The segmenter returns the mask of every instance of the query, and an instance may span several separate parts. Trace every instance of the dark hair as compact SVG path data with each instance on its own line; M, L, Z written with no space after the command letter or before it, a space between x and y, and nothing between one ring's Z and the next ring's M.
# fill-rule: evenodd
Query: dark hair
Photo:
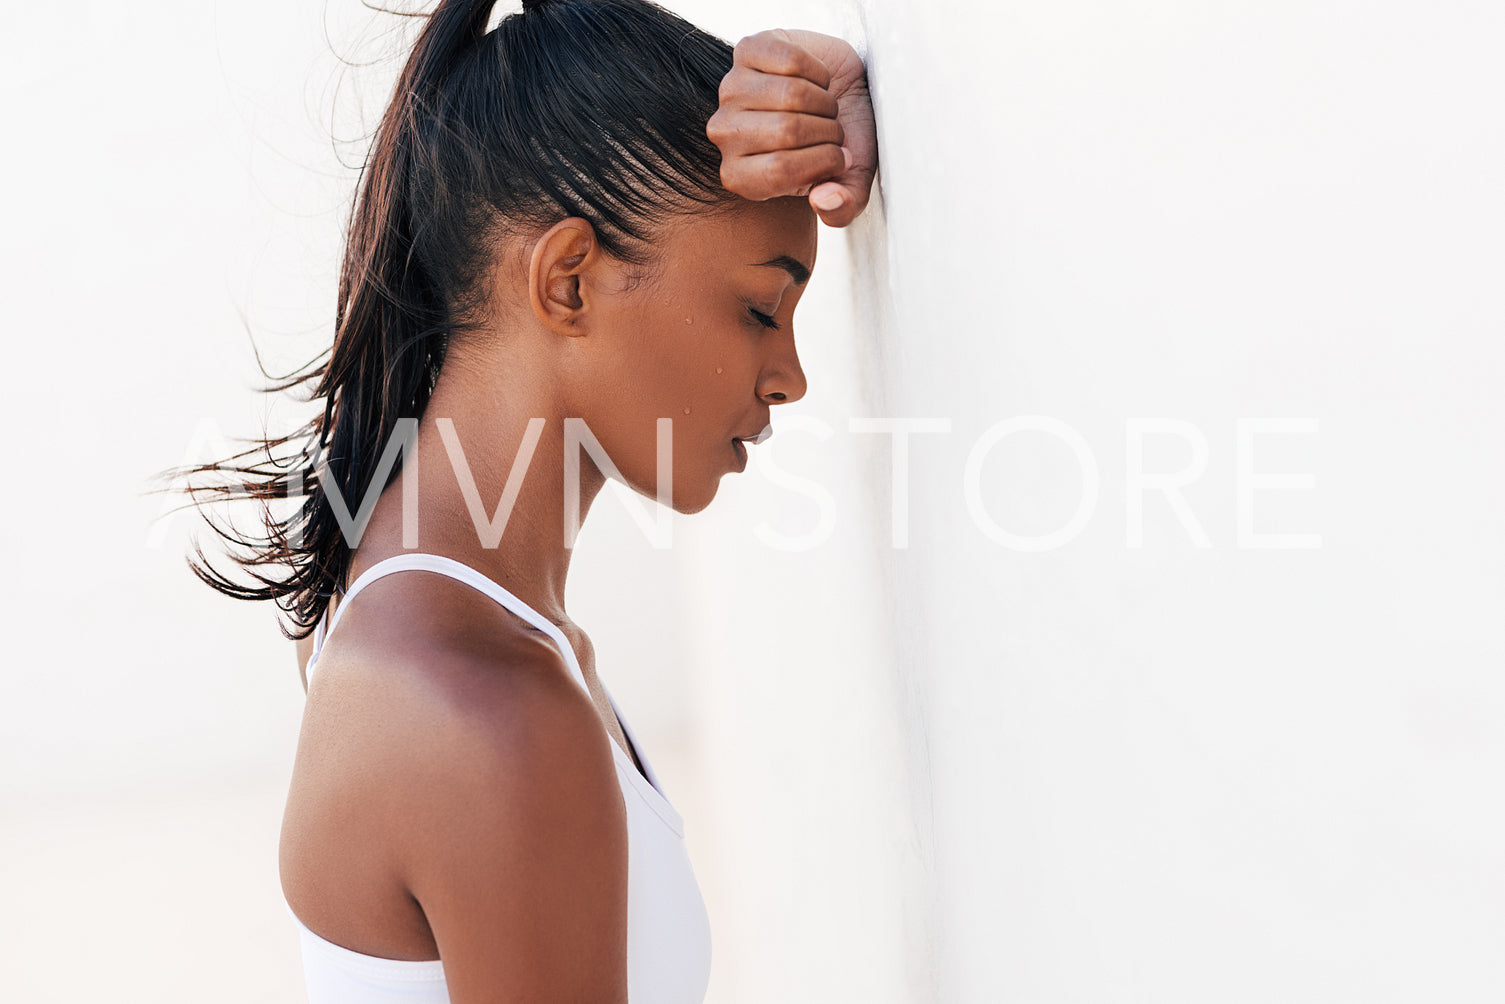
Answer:
M323 412L286 436L267 436L226 460L176 469L172 476L188 476L189 502L258 500L265 535L242 533L201 514L255 584L238 583L214 568L196 543L187 564L204 583L236 599L276 601L297 627L288 638L306 637L344 581L351 550L325 491L325 482L339 488L342 506L366 497L400 421L411 427L427 404L451 340L469 330L471 311L483 301L477 282L501 233L542 229L570 215L590 220L604 252L627 263L647 263L656 222L668 213L724 204L732 197L719 184L720 153L704 132L733 59L731 46L647 0L532 0L487 32L494 0L441 0L422 29L373 139L354 198L340 279L333 346L303 370L263 387L274 394L310 385L309 400L323 400ZM285 519L272 513L271 501L303 499ZM400 470L400 459L381 487L385 489Z

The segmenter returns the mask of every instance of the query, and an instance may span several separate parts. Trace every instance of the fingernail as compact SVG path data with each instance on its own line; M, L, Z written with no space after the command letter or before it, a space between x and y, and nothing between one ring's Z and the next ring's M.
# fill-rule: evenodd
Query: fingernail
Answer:
M812 198L812 200L817 208L828 211L834 210L842 204L843 200L842 193L838 190L830 190Z
M844 170L850 170L854 163L854 156L851 150L843 146L842 150L844 158Z

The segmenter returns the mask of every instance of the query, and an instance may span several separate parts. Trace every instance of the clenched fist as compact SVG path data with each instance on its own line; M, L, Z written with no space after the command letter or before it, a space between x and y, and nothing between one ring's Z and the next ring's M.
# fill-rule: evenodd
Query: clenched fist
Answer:
M877 165L876 132L864 65L854 49L841 39L809 31L774 29L746 37L735 46L733 67L720 83L720 107L707 123L707 136L722 150L721 181L726 190L756 201L783 196L807 196L811 206L827 226L845 227L865 209Z

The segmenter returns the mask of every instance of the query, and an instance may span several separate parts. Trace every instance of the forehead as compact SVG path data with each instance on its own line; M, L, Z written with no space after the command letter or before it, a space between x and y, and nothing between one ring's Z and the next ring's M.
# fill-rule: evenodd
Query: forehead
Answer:
M814 268L817 243L817 218L804 198L788 197L758 202L743 199L732 207L715 212L692 214L681 218L668 234L667 249L680 267L700 265L718 269L739 268L785 256L792 258L810 268Z

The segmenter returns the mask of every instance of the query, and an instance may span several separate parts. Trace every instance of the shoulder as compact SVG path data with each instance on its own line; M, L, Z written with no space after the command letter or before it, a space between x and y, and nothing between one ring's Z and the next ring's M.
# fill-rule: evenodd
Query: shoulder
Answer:
M590 699L568 671L558 651L545 640L530 655L510 658L503 673L488 659L468 657L425 674L432 691L421 696L408 714L404 747L423 746L407 756L395 789L409 819L395 831L403 885L420 905L445 964L446 979L454 999L489 999L500 990L506 999L625 1001L628 882L627 821L609 738Z
M617 790L609 737L590 698L550 639L535 631L499 620L492 630L474 630L474 622L444 624L419 616L428 627L421 635L384 620L372 604L363 623L348 618L361 640L322 657L309 694L309 713L331 740L359 760L361 776L381 789L370 796L407 816L420 812L512 827L541 813L589 810ZM432 842L433 831L420 827L414 838ZM394 819L394 836L403 830Z
M420 909L437 944L453 999L484 998L504 989L508 999L625 1001L628 827L609 737L591 700L548 637L522 628L491 637L484 646L429 631L429 642L414 645L378 628L320 665L309 690L309 716L326 745L299 749L314 775L325 773L321 756L337 762L320 796L345 806L348 846L382 869Z
M592 702L548 638L513 639L504 652L453 651L426 656L419 664L393 668L400 679L386 707L388 755L401 762L392 780L412 786L407 797L438 812L465 816L504 830L565 812L587 812L619 795L609 737Z
M407 674L410 682L389 714L384 758L394 764L390 777L393 808L409 821L394 828L395 852L404 864L405 884L420 902L459 892L481 877L519 866L545 866L550 841L571 840L581 856L625 858L625 814L609 737L591 700L546 638L503 654L451 653Z

